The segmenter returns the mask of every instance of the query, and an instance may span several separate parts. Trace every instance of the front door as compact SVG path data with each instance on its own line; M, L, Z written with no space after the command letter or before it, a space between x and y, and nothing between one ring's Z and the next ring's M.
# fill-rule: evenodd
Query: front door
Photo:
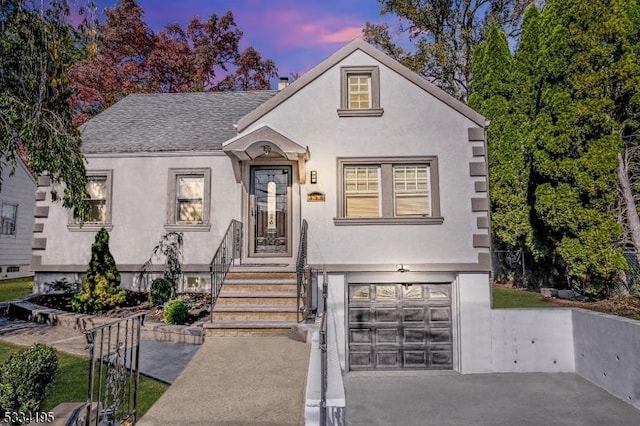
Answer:
M278 257L289 256L291 252L290 236L291 232L291 219L290 215L292 171L291 166L252 166L251 173L250 204L249 208L250 242L250 255L258 257Z

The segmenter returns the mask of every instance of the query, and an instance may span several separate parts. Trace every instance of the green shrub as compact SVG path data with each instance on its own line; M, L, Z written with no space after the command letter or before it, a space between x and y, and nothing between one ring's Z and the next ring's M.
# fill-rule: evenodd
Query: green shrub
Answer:
M125 302L126 298L126 294L125 290L120 288L120 275L116 267L115 261L109 250L109 234L103 227L96 235L91 251L92 253L88 271L83 278L81 291L73 297L71 303L74 310L78 312L91 312L109 309Z
M45 345L39 344L28 349L12 354L9 358L0 368L0 411L13 412L35 412L39 410L41 403L46 395L46 391L53 381L58 370L58 359L54 349Z
M186 323L189 318L189 312L187 306L180 300L171 300L166 306L163 313L163 318L165 323L174 324L182 324Z
M170 300L172 296L173 292L173 287L170 281L164 278L158 278L152 281L149 296L149 302L154 306L160 306L164 304Z

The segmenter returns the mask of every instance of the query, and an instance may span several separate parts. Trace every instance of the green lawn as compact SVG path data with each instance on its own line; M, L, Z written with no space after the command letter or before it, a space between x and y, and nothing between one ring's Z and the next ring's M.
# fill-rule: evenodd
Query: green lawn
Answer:
M59 368L56 379L42 405L41 411L49 411L62 402L80 402L85 401L87 396L88 366L88 360L77 356L57 352L59 364ZM166 391L168 385L146 377L141 376L139 385L138 418L142 417L159 397ZM21 350L22 347L0 342L0 364L5 361L11 353Z
M32 291L33 281L33 277L26 277L24 278L17 278L5 280L0 280L0 302L12 300L23 297L29 295Z
M502 308L517 308L540 307L552 307L554 305L543 300L540 294L536 292L527 291L522 289L502 287L493 285L493 308L499 309Z

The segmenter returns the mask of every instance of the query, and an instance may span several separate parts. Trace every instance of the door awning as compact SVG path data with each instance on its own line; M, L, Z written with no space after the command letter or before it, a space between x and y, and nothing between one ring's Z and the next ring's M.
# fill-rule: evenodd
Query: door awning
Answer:
M254 160L259 157L271 156L275 158L282 157L288 160L297 162L300 183L304 185L306 178L306 171L305 167L309 157L309 149L300 145L267 125L265 125L243 135L239 135L223 144L222 149L230 158L232 162L236 182L241 183L241 162Z

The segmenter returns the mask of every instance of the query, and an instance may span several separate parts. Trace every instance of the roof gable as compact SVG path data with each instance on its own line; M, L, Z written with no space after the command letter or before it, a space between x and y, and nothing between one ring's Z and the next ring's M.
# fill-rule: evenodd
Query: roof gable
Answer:
M242 131L285 101L357 50L361 51L375 59L433 96L481 127L485 127L485 118L474 110L445 92L418 74L412 71L394 59L388 56L362 39L357 38L346 45L330 56L308 72L254 110L240 119L237 125L238 131Z

